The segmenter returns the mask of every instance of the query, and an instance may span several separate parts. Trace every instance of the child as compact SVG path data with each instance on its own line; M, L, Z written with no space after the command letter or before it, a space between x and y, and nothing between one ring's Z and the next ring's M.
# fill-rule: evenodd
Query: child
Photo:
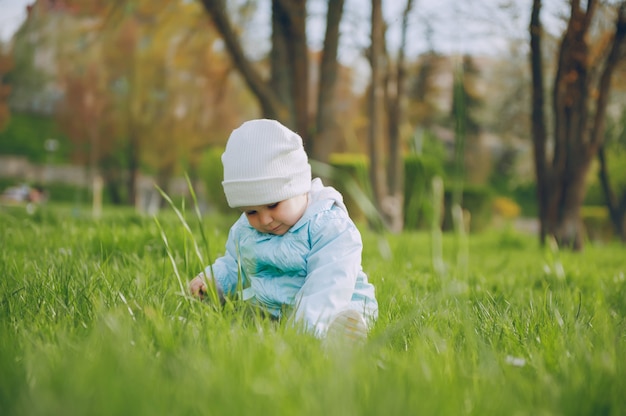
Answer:
M300 136L274 120L261 119L246 122L232 132L222 156L224 172L223 188L230 207L240 209L243 213L230 230L226 246L226 253L190 282L189 288L192 294L201 298L207 294L206 278L213 278L220 296L234 293L237 288L239 272L244 286L243 297L278 318L292 312L296 321L319 337L323 337L329 332L343 334L356 339L365 339L368 326L376 319L378 310L374 287L370 284L361 266L362 243L361 236L348 214L341 195L333 187L324 187L319 177L311 181L311 169Z

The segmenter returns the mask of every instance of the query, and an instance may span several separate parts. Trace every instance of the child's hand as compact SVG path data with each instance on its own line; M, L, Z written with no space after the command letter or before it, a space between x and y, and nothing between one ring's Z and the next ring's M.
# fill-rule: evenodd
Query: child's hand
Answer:
M190 281L189 286L189 290L193 296L203 299L207 292L207 287L205 282L206 278L202 272L192 280Z
M200 274L190 281L188 286L191 294L199 299L204 300L210 293L207 284L214 285L213 279L206 277L204 273L200 273ZM215 284L215 289L217 290L217 301L218 299L221 305L225 301L223 292L219 285Z

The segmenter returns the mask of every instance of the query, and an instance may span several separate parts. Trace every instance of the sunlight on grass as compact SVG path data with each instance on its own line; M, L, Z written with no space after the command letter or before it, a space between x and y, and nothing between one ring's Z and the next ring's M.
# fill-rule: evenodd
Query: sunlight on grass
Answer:
M0 274L0 415L166 414L266 414L283 415L356 414L363 415L398 414L623 414L626 408L626 286L622 245L589 246L580 254L539 247L534 236L495 231L467 235L467 259L459 262L458 236L453 233L410 232L385 236L392 257L384 258L378 248L379 234L362 229L364 242L363 267L376 287L381 313L364 347L332 352L322 348L320 341L283 322L270 321L235 298L223 307L181 296L187 282L221 253L232 218L213 215L203 217L172 204L154 219L127 212L105 210L100 220L70 215L52 206L35 216L15 211L0 211Z

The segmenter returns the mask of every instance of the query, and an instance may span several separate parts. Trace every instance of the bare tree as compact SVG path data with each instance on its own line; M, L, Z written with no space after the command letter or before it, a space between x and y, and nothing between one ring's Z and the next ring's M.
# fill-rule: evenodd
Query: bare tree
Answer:
M402 212L403 202L403 187L404 165L402 157L402 145L400 128L405 118L405 111L404 104L406 97L406 56L405 52L407 41L407 33L410 14L414 4L414 0L407 0L402 16L401 39L394 72L390 66L387 72L386 104L387 110L389 142L389 162L387 168L387 176L388 194L385 198L388 202L386 209L390 220L390 228L394 231L400 231L403 227L403 216Z
M328 1L327 24L320 73L318 100L318 115L313 126L309 101L310 92L308 48L306 34L306 0L272 0L272 48L270 54L270 78L264 78L257 67L245 54L240 40L227 12L226 2L222 0L201 0L224 42L233 62L259 103L264 117L277 119L294 129L302 136L307 150L313 159L325 162L332 149L333 140L326 135L334 123L334 89L338 67L337 56L340 23L343 11L343 0ZM323 138L315 146L311 132Z
M317 117L315 134L316 138L315 142L311 142L309 148L312 154L322 161L327 161L333 146L333 132L336 121L335 116L335 86L337 78L337 57L339 42L339 25L343 14L344 0L328 1L327 24L320 66L320 75L317 104Z
M370 167L370 180L372 187L374 202L379 212L383 213L383 219L389 220L389 216L384 214L384 209L382 205L383 198L387 195L387 185L383 157L384 153L383 102L385 90L384 77L385 58L384 45L384 25L381 0L372 0L371 23L371 44L369 53L371 72L371 79L369 91L368 104L369 127L368 136Z
M589 30L598 4L597 0L587 0L585 9L579 0L571 0L569 19L559 47L557 66L552 95L552 108L554 120L552 140L549 146L545 113L543 67L541 53L542 25L540 19L541 0L533 0L530 24L531 67L532 73L532 131L540 226L540 242L545 242L546 237L553 236L559 244L579 250L583 247L584 231L580 215L580 210L586 191L585 181L592 159L596 157L604 138L606 108L609 100L611 80L615 68L624 55L621 51L626 38L626 2L621 2L616 13L615 28L607 42L600 42L601 51L591 50L589 43Z
M386 26L383 17L381 0L372 0L371 23L371 43L368 53L371 71L371 78L368 101L368 116L369 120L368 149L370 164L370 180L375 204L386 226L393 232L400 232L403 227L403 166L401 133L400 129L405 117L404 102L407 94L405 86L406 71L405 54L409 15L414 4L413 0L408 0L403 11L401 31L401 40L394 66L385 43Z

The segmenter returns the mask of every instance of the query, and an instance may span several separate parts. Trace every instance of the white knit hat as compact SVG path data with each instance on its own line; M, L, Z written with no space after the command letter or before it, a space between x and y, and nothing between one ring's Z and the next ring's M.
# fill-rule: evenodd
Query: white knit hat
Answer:
M229 207L241 207L263 205L282 201L309 192L311 187L311 168L300 136L275 120L260 119L246 122L232 132L227 143L222 159L224 170L224 179L222 183Z

